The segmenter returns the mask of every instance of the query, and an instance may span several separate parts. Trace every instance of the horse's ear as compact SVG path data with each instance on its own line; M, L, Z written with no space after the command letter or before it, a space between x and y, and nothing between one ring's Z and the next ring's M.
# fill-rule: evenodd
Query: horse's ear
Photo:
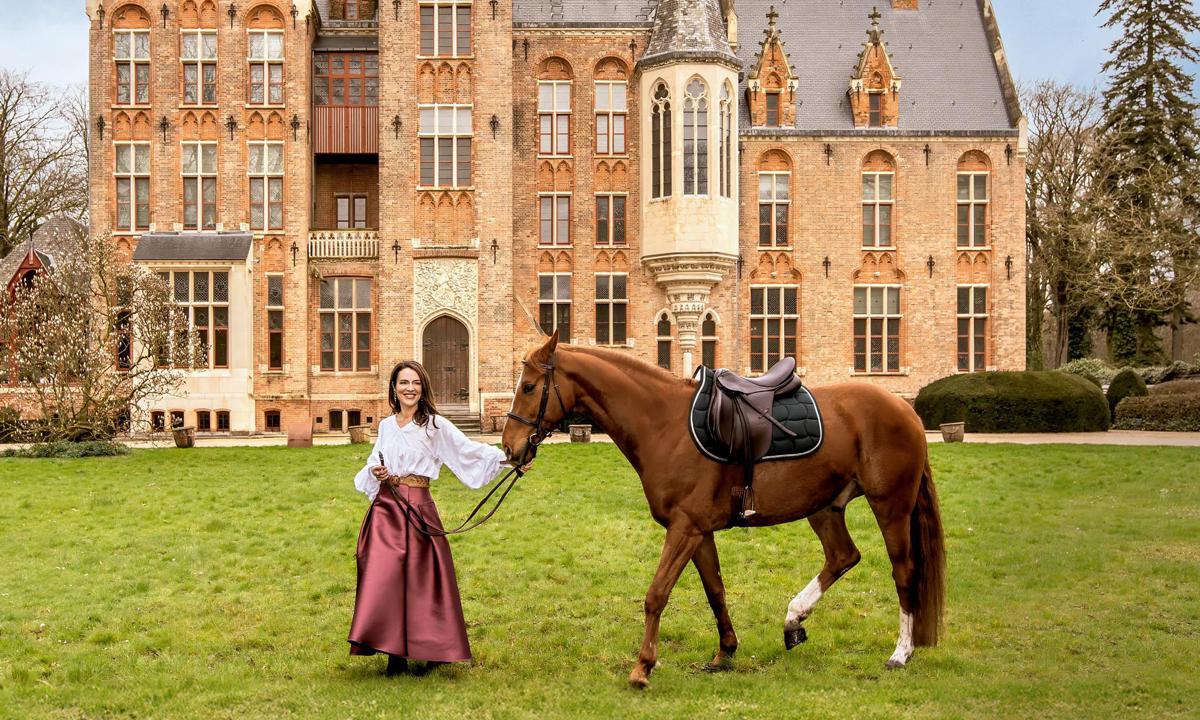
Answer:
M559 339L559 330L557 327L544 348L545 349L547 356L553 354L557 346Z

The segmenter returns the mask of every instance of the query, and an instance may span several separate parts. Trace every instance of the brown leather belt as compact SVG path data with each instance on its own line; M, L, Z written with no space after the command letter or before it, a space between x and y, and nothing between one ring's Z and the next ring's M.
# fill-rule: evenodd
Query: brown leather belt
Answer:
M430 485L430 478L416 475L407 475L403 476L389 476L386 481L393 486L404 485L417 488L428 488Z

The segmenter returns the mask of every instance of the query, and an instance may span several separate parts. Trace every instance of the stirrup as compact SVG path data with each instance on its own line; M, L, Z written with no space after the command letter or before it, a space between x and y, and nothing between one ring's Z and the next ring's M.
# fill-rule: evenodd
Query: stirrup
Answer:
M744 490L742 506L740 514L742 519L749 518L757 514L755 507L753 489L751 486L746 486Z

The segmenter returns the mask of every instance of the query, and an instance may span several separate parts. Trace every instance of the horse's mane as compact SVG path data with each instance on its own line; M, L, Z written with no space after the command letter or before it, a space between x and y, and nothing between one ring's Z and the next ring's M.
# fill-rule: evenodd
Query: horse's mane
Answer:
M602 348L587 347L563 343L559 345L557 349L591 356L601 359L627 371L635 371L650 375L664 382L677 384L683 387L694 387L696 382L689 378L681 378L673 373L658 366L644 361L629 354L610 349Z

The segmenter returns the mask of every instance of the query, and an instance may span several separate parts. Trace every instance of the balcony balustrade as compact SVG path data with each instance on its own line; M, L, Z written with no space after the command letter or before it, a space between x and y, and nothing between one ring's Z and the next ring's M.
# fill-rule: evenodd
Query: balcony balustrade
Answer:
M308 246L308 256L311 260L334 259L378 259L379 247L379 234L377 230L357 229L340 229L338 230L314 230L309 233Z

